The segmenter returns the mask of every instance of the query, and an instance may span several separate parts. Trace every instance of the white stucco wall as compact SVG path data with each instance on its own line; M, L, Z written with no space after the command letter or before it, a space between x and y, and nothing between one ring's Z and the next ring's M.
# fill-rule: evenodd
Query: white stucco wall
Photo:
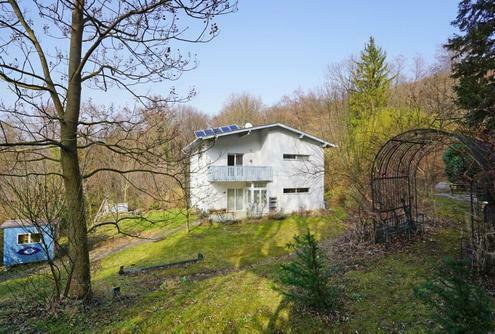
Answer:
M277 208L285 212L293 212L301 209L314 210L324 208L324 153L320 143L308 138L299 138L299 135L279 127L254 131L242 137L235 135L220 137L214 142L210 143L208 148L203 147L203 154L196 154L191 157L191 204L202 210L227 208L227 188L247 188L246 182L218 182L210 183L207 179L207 168L212 165L226 166L228 153L243 153L243 166L271 166L273 170L273 181L267 184L267 197L277 197ZM292 161L283 159L283 154L302 154L309 155L309 161ZM283 188L306 188L310 188L308 193L283 193Z

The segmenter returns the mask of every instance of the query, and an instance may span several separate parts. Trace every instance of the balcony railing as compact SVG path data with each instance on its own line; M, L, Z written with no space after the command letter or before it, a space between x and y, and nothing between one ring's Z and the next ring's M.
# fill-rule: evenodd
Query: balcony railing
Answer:
M208 181L213 182L224 182L247 181L273 181L273 176L272 167L266 166L210 166L208 169Z

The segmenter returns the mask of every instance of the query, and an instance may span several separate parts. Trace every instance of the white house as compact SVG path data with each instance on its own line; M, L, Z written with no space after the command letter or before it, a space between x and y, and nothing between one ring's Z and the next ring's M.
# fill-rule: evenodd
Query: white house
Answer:
M195 131L196 139L186 147L185 151L190 152L190 204L205 212L232 212L237 217L253 215L257 216L271 212L292 212L300 210L316 210L324 208L324 148L335 147L335 145L304 132L280 123L252 127L249 123L243 128L233 125Z

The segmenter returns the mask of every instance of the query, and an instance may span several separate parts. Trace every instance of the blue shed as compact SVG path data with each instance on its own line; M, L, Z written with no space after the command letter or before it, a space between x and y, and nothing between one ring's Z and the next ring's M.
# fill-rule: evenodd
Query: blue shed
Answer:
M53 259L55 255L54 226L45 222L38 222L35 224L27 220L18 219L20 220L6 220L0 227L3 231L3 262L4 266L9 266L26 263L45 261L49 259Z

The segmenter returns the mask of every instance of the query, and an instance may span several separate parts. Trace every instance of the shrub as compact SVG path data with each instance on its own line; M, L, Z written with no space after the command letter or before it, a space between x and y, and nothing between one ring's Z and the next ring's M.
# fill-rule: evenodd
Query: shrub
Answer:
M494 329L492 318L491 302L483 290L469 280L470 270L467 261L459 261L448 258L444 260L444 264L434 272L434 279L426 281L415 289L415 295L424 303L433 309L432 320L442 328L437 332L458 333L486 333Z
M474 175L478 173L480 169L478 165L471 156L469 152L463 144L457 143L448 147L445 151L443 155L443 159L445 166L445 172L448 178L451 183L461 183L466 181L472 179Z
M331 310L335 309L338 300L339 292L337 288L329 284L329 279L332 272L328 269L315 238L308 230L306 234L299 236L295 236L293 242L288 244L287 247L296 254L294 260L287 264L281 265L279 277L283 287L280 291L289 299L312 308L320 310Z

